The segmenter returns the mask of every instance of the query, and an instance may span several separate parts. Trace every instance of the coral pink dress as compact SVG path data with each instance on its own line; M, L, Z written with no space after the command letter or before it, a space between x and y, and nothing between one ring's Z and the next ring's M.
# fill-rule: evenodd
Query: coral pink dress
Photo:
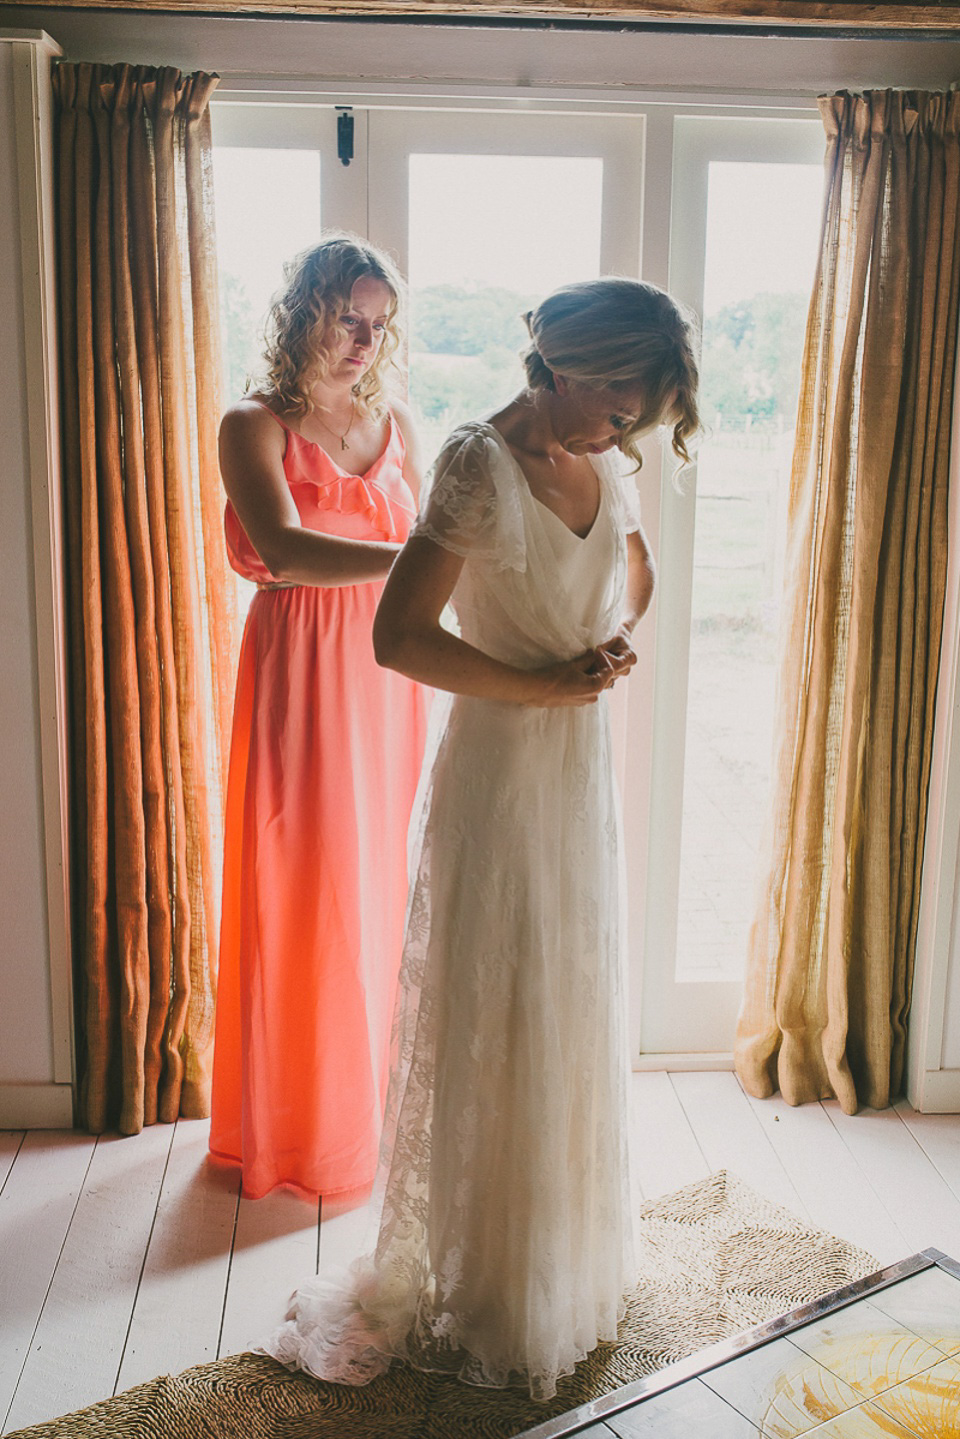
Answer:
M375 1173L388 1074L389 1042L407 894L406 839L425 742L427 691L405 678L377 666L372 649L372 625L383 582L343 587L296 586L260 589L251 604L242 644L233 723L226 807L220 965L210 1145L213 1154L241 1164L244 1195L255 1198L284 1183L315 1196L368 1186ZM364 476L347 475L322 448L288 429L283 468L302 522L307 528L353 539L404 541L414 517L415 502L402 476L404 439L392 415L386 447ZM265 587L276 582L256 554L229 503L224 518L229 559L239 573Z

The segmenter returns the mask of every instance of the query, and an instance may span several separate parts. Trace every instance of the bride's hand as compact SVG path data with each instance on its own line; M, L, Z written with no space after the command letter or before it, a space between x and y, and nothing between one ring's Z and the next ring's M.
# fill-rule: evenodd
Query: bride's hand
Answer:
M611 681L605 668L597 669L598 651L592 650L572 660L564 661L530 672L531 677L536 683L536 688L525 702L530 707L576 706L596 703L599 694Z
M632 646L630 631L624 626L608 641L596 648L593 652L595 658L592 672L604 675L606 686L612 686L615 680L627 674L637 661L637 656Z

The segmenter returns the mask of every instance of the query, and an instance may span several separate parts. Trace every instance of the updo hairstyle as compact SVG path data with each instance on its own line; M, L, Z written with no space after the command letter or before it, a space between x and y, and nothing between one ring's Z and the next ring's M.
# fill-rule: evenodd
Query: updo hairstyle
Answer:
M380 416L385 408L385 383L401 340L401 309L404 291L403 282L389 257L358 237L342 232L331 232L284 264L284 286L273 296L266 325L263 376L258 386L259 393L277 400L281 409L301 418L312 410L311 389L329 370L333 345L348 333L339 320L350 308L352 288L358 280L368 277L384 282L392 296L383 341L374 362L352 388L360 412L370 417Z
M533 343L523 359L530 390L555 390L554 374L596 389L623 393L633 408L638 392L646 401L634 423L621 432L620 448L640 466L639 435L653 425L672 424L672 449L684 466L692 459L686 443L700 430L698 403L697 323L693 314L682 309L668 294L652 284L624 278L609 277L562 286L524 316Z

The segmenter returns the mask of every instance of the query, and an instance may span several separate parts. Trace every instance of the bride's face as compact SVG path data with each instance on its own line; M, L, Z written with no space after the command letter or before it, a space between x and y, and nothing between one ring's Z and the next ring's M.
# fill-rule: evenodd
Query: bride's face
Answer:
M554 377L555 389L551 397L551 418L556 439L567 452L577 456L603 453L617 447L624 432L634 423L645 407L641 395L594 388L558 375Z

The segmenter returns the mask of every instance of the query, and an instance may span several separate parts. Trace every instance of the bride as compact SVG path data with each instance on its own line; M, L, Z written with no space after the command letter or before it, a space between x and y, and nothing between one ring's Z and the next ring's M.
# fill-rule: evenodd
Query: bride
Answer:
M563 287L528 315L527 389L487 420L466 423L452 433L438 457L429 498L388 579L373 633L380 663L454 696L429 777L417 869L409 904L380 1180L382 1207L377 1248L339 1279L310 1279L294 1297L288 1321L265 1346L277 1359L326 1379L365 1384L398 1359L482 1385L524 1384L542 1400L600 1340L612 1340L634 1275L628 1186L620 839L605 691L635 663L630 634L651 600L654 570L619 454L639 462L638 436L666 423L681 462L698 424L693 328L666 293L637 281L609 278ZM440 618L449 599L457 610L460 636L447 631Z

